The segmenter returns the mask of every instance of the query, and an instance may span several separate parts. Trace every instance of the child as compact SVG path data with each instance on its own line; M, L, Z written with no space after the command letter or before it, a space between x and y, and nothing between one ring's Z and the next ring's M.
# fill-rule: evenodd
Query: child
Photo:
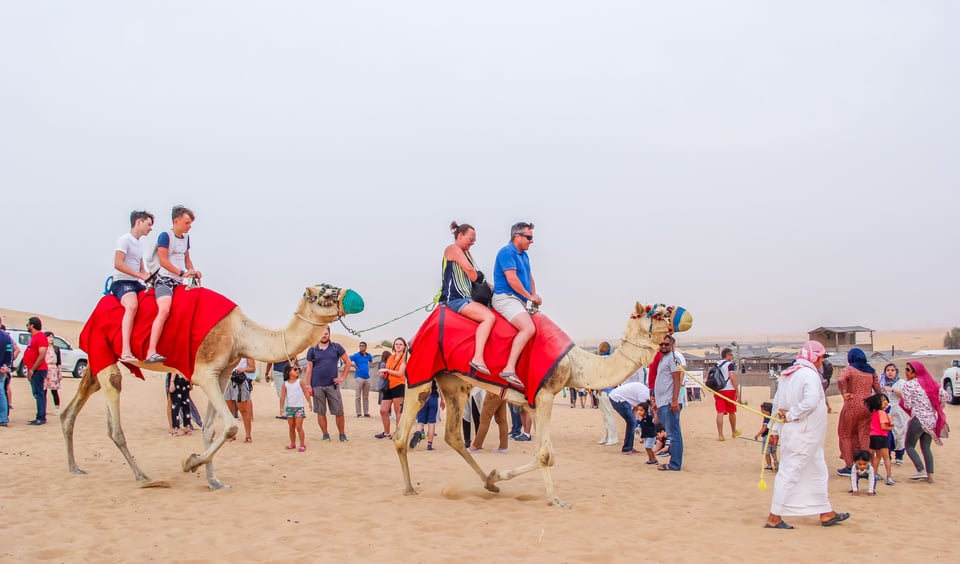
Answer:
M861 449L854 452L853 456L854 460L854 465L851 472L851 488L850 492L856 495L860 495L858 484L860 478L868 478L868 495L875 495L876 480L876 476L873 465L871 463L871 455L870 451Z
M761 412L764 414L763 423L760 431L754 436L754 440L761 440L762 444L762 450L764 450L766 464L764 470L777 470L778 466L777 445L769 444L767 439L769 432L769 427L771 420L772 402L763 402L761 405Z
M305 417L306 403L305 398L310 394L305 380L299 379L300 373L300 368L295 359L284 368L284 386L281 391L280 406L284 409L288 426L290 443L285 449L292 450L296 448L296 439L299 435L300 446L298 452L306 451L303 423Z
M436 380L433 380L432 383L430 396L418 412L416 418L417 428L414 432L409 444L410 448L415 448L422 439L427 439L427 451L434 451L433 442L435 435L435 429L438 416L438 409L445 409L445 403L441 397ZM506 453L505 448L501 453ZM493 452L501 452L498 449ZM424 430L426 425L426 433Z
M670 444L664 427L662 424L658 423L655 428L656 435L655 436L655 443L653 451L656 456L670 456L669 452Z
M895 483L892 477L892 468L889 450L889 433L893 427L893 423L886 411L889 401L884 393L877 393L863 400L871 413L870 428L870 447L872 451L872 463L874 472L878 473L880 460L884 462L886 478L886 485L891 485Z
M658 432L657 427L654 423L652 415L649 411L649 403L645 402L640 404L636 407L636 411L640 435L644 442L644 446L648 459L645 464L657 464L656 456L654 449L656 445Z

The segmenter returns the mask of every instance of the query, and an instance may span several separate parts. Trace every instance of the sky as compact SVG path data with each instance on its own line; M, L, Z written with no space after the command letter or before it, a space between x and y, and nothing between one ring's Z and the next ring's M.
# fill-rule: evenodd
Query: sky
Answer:
M889 328L949 327L960 324L957 247L960 205L960 73L956 2L485 2L82 2L21 1L0 3L0 215L6 240L0 306L68 319L87 319L111 271L116 238L129 230L129 211L146 208L157 215L156 228L143 244L151 248L176 203L195 210L191 255L207 286L230 297L253 319L272 328L286 325L306 286L321 282L352 288L364 297L367 310L344 320L355 329L371 328L430 303L439 287L441 258L452 220L473 225L479 238L472 254L486 275L517 220L536 224L530 258L544 312L578 342L619 338L636 301L684 306L695 316L689 336L787 334L833 324ZM372 341L413 335L427 314L423 310L362 335Z

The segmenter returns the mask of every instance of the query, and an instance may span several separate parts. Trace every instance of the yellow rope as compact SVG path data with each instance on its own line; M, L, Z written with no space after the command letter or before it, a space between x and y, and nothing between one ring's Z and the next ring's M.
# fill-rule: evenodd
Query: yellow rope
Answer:
M771 425L774 421L784 423L786 420L776 418L772 412L769 416L760 411L753 409L746 405L737 401L731 399L706 386L703 381L689 373L684 367L678 364L677 367L684 375L700 385L702 390L705 390L712 394L749 412L759 415L764 418L769 418ZM765 491L767 487L765 479L766 463L765 459L770 433L768 427L768 433L762 442L761 457L761 465L760 479L757 486L760 491Z

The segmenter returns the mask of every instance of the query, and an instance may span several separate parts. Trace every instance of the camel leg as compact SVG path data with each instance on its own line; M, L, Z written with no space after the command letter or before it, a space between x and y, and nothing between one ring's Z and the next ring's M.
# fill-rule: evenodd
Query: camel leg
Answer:
M437 380L447 404L447 417L444 436L445 442L459 454L478 475L482 481L486 481L487 476L467 450L463 437L462 422L463 411L467 403L472 385L451 374L437 375ZM493 492L499 492L499 488L492 484L487 484L487 489Z
M408 461L408 440L418 412L425 402L431 392L431 381L416 387L407 387L405 391L404 406L393 440L400 462L407 495L417 495L411 483Z
M122 429L120 417L120 394L122 390L122 376L118 366L111 365L99 374L100 386L103 388L108 410L108 434L123 455L134 474L137 481L142 487L169 487L168 483L161 481L151 481L138 466L135 459L131 454L127 446L125 436Z
M553 482L548 468L554 464L554 452L550 435L550 420L552 412L552 401L555 394L542 389L538 394L536 402L538 407L533 409L538 438L538 446L535 458L529 463L515 469L503 471L494 470L485 478L488 488L498 481L511 479L539 468L543 474L547 497L548 505L554 505L568 509L572 506L556 496ZM529 410L528 406L524 407Z
M88 364L80 383L76 395L60 416L67 452L69 471L74 474L86 474L86 472L79 468L76 463L74 449L73 434L76 418L82 408L90 397L100 389L100 384L98 380L92 373Z
M206 471L209 487L214 490L225 488L230 486L217 479L213 469L212 460L217 451L223 446L224 442L237 434L239 425L236 419L229 410L223 397L223 389L219 386L223 375L207 367L198 367L194 374L192 381L205 392L208 398L210 406L223 422L224 430L220 436L216 436L212 420L205 422L203 433L204 451L200 454L193 453L183 461L183 472L191 472L195 470L201 465L207 465Z

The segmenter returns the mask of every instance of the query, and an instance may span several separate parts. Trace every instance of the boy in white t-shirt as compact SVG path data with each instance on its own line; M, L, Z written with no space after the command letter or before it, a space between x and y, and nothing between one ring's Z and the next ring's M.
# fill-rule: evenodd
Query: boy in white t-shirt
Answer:
M124 309L121 331L122 342L121 351L121 361L133 362L137 360L131 350L131 336L135 318L138 308L138 294L145 289L143 282L151 276L144 265L142 247L139 239L151 232L154 220L154 215L146 211L133 211L130 215L131 230L119 238L116 243L113 281L110 287L110 292L117 297Z
M160 270L154 287L158 309L151 331L146 363L160 363L166 361L166 357L158 354L156 349L171 307L174 287L182 284L185 277L201 278L201 273L194 268L190 255L190 243L187 235L195 218L194 212L188 208L179 205L172 208L172 230L161 233L157 242L157 256L159 260Z

